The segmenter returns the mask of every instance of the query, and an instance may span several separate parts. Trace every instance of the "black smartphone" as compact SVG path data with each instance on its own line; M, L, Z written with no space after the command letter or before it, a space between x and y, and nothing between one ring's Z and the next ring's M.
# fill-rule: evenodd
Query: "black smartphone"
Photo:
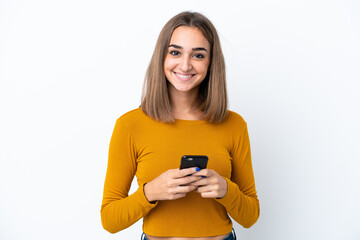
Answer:
M208 157L204 155L183 155L181 159L180 169L195 167L199 167L200 169L204 169L207 167Z

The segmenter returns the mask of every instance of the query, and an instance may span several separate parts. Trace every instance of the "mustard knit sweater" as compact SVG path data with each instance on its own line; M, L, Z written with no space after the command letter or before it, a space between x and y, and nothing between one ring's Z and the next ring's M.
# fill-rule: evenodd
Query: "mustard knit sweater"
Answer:
M127 228L143 217L143 230L146 234L154 236L201 237L228 234L232 228L232 222L228 215L244 227L250 227L256 222L259 216L259 202L257 197L251 159L249 138L246 123L240 115L230 111L226 120L219 124L211 124L205 121L178 120L174 123L162 123L154 120L144 114L142 110L138 108L127 113L117 119L110 143L108 163L101 209L101 217L103 226L107 231L114 233ZM143 191L143 185L170 169L179 168L182 155L207 155L209 159L207 168L212 169L225 178L228 185L227 194L221 199L202 198L200 194L195 191L189 192L186 197L175 200L158 201L153 204L148 202ZM136 175L139 187L132 195L128 194L134 175Z

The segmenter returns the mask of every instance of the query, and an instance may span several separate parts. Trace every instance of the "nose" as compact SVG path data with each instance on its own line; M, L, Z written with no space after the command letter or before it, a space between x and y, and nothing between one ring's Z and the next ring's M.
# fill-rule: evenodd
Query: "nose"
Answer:
M181 58L181 62L179 63L179 67L181 71L186 72L190 71L192 68L191 60L189 56L184 56Z

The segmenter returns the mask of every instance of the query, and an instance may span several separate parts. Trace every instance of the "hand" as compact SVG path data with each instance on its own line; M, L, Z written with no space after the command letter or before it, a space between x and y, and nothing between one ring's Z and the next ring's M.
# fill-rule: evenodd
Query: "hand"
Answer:
M190 168L179 170L181 169L171 169L163 173L153 180L144 185L144 192L145 196L149 202L160 200L173 200L185 197L187 193L197 188L197 185L188 185L191 183L200 179L201 179L201 176L187 176L193 174L197 172L195 166L194 168Z
M190 185L198 187L196 191L200 193L203 198L221 198L225 196L227 192L227 184L226 180L215 171L210 169L204 169L194 174L194 176L204 176L199 180L191 183Z

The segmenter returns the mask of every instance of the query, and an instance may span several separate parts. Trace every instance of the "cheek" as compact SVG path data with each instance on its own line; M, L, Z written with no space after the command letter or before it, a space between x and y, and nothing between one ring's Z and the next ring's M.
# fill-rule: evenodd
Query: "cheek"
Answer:
M164 64L164 70L167 71L172 70L175 66L176 65L174 61L170 59L165 59Z
M168 79L172 78L171 77L172 72L174 68L173 65L174 67L174 65L171 60L166 60L165 58L164 65L164 69L165 77Z
M197 71L203 73L205 73L206 74L208 70L209 66L209 64L207 63L200 63L202 64L198 64L197 67Z

